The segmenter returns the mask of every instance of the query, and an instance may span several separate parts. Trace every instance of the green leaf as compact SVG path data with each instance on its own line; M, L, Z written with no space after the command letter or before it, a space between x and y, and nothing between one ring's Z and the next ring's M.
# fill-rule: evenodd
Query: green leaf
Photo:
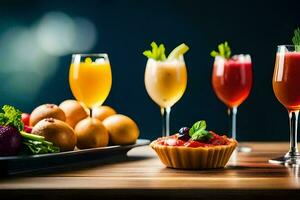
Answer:
M158 48L158 55L160 56L159 59L161 60L165 60L166 58L165 52L165 48L163 44L160 44Z
M60 151L58 147L53 146L53 143L45 140L45 137L28 133L24 132L25 131L20 131L21 134L23 138L23 144L28 151L32 154L52 153L56 153Z
M208 131L204 130L200 131L198 131L193 134L191 138L193 139L191 140L205 140L210 139L212 138L212 134Z
M164 45L162 44L159 45L159 46L154 42L152 42L151 45L152 50L147 50L143 52L143 56L144 55L149 58L159 61L163 61L166 60L165 49Z
M157 44L153 41L151 44L153 56L153 58L158 58L159 56L158 52L158 48Z
M190 129L189 132L189 134L193 141L194 140L207 140L211 138L212 138L212 134L208 131L206 129L206 122L203 120L201 120L195 123L194 124Z
M22 131L24 127L24 125L21 119L21 111L17 109L12 106L8 105L5 105L2 107L3 113L0 113L0 125L5 126L12 126L16 128L20 131Z
M227 41L225 41L225 42L218 45L218 52L214 50L209 54L213 57L220 56L221 56L225 58L225 59L229 59L231 55L231 50L229 46Z
M158 48L158 44L157 46L156 42L153 41L150 45L151 45L152 49L153 49L157 50Z
M24 139L23 142L23 144L31 154L38 154L51 153L55 153L60 152L60 151L59 147L55 147L51 142L45 141L37 141L28 139Z
M152 56L152 52L149 50L147 50L143 52L143 56L144 55L147 57L151 57Z
M209 54L213 57L215 57L220 54L214 50Z
M190 129L189 132L189 134L192 138L192 135L196 132L200 130L205 130L206 128L206 122L204 120L200 120L202 121L199 121L195 123L194 124Z
M226 43L222 44L222 43L218 45L218 49L220 53L220 55L225 55L225 48L224 47Z
M294 37L293 35L292 41L295 46L295 50L298 52L300 51L300 28L296 28L298 29L294 30Z

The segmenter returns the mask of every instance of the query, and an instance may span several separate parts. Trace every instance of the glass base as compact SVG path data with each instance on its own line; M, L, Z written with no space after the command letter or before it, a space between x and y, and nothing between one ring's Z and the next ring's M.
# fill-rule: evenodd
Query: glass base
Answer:
M269 160L269 163L274 164L278 164L290 166L293 165L300 165L300 156L292 156L294 157L286 156L282 156L280 157L274 158Z
M237 149L238 152L249 153L253 150L252 149L251 147L243 146L238 146Z

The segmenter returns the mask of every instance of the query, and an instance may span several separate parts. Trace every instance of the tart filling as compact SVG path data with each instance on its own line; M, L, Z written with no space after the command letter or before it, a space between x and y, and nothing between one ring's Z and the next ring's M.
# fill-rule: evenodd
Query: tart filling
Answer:
M172 135L173 136L158 138L156 141L156 145L170 146L183 147L190 147L194 148L201 147L211 147L223 145L229 145L231 142L231 140L225 136L226 135L221 136L212 131L209 131L212 136L212 138L207 140L202 140L197 141L190 138L188 140L182 139L181 138L179 133Z

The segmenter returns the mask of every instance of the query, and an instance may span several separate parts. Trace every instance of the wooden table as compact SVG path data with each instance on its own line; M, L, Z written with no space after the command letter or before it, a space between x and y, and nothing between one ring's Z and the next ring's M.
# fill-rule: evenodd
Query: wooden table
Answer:
M288 143L247 143L247 145L253 148L253 152L249 153L238 153L236 162L232 159L225 169L189 171L187 170L177 170L165 168L157 158L154 152L148 146L136 148L130 151L127 158L113 158L92 164L89 167L77 169L60 170L53 173L46 173L14 177L1 178L0 183L0 200L5 195L9 199L23 195L22 199L65 199L69 198L76 199L125 199L130 196L131 199L154 199L167 198L178 199L189 198L193 199L197 198L206 199L229 199L242 197L242 199L263 198L275 197L285 199L290 196L294 198L300 197L300 187L299 168L290 168L279 165L273 165L268 163L268 159L274 157L281 155L288 149Z

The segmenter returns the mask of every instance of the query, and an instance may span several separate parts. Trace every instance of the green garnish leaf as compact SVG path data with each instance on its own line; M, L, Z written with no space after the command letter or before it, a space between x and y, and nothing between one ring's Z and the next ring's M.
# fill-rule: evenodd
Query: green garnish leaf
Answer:
M224 59L229 59L231 54L231 50L229 46L227 41L225 41L225 42L218 45L218 52L214 50L209 54L213 57L220 56L226 58Z
M0 113L0 125L5 126L12 126L16 128L20 131L22 131L24 127L24 125L21 119L21 115L22 113L21 111L17 109L12 106L8 105L4 105L2 108L2 110L5 112Z
M143 56L144 55L149 58L152 58L152 51L151 50L147 50L143 52Z
M194 124L189 131L190 136L193 136L190 134L193 134L197 131L201 131L206 129L206 122L203 120L201 120L195 123Z
M209 133L209 131L203 130L204 131L195 132L197 133L193 134L191 138L193 139L191 140L197 140L197 141L201 140L199 141L203 140L207 140L212 138L212 134Z
M206 122L203 120L201 120L195 123L194 124L189 131L189 134L193 141L194 140L208 140L212 138L212 134L208 131L206 129Z
M147 50L143 52L143 56L144 55L149 58L151 58L157 61L162 61L166 60L165 49L164 45L163 44L157 45L156 42L152 42L151 44L152 50Z
M215 57L220 54L214 50L209 54L213 57Z
M293 35L292 41L295 46L295 49L298 53L300 50L300 28L297 28L294 32L294 37Z
M160 55L160 59L162 60L166 60L165 49L164 45L162 44L160 44L158 48L157 54Z

